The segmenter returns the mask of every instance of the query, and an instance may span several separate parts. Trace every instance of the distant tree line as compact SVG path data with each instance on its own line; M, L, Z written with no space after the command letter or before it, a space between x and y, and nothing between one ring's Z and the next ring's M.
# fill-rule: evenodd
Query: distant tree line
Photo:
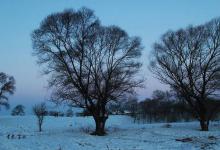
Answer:
M68 109L66 112L62 111L52 110L50 111L46 111L46 116L63 117L66 117L64 116L69 117L73 117L74 115L74 113L72 109Z
M193 114L191 109L184 100L180 97L171 92L165 91L155 90L152 95L152 98L148 98L142 101L138 101L137 98L134 97L120 103L113 103L109 105L108 109L110 114L130 115L130 116L134 118L134 122L139 123L165 122L189 121L195 120L197 118ZM220 101L215 99L210 99L207 104L208 109L213 109L217 106L220 105ZM220 109L216 109L213 114L210 120L214 120L219 119Z

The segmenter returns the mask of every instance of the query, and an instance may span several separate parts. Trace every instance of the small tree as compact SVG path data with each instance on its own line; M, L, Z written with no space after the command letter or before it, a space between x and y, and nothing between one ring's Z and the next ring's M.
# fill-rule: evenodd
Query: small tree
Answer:
M45 103L41 103L41 104L36 105L33 107L33 111L36 116L38 120L39 133L40 132L42 131L42 126L44 118L46 115L47 111L46 104Z
M14 93L15 89L15 80L12 76L8 76L8 75L2 72L0 72L0 105L2 105L6 107L7 109L9 106L8 99L8 95L12 95Z
M22 105L18 105L15 107L14 108L11 113L12 116L19 116L17 115L21 116L24 116L25 114L24 109L26 108Z

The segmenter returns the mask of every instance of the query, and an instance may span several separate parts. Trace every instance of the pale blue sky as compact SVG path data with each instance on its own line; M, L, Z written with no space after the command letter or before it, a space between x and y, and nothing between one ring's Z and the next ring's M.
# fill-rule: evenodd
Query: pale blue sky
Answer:
M149 58L149 52L153 43L158 40L161 35L169 29L173 30L190 25L197 25L208 21L213 18L220 16L220 0L107 0L27 0L0 0L0 71L5 72L15 77L17 90L14 96L10 97L10 103L13 105L18 103L22 103L28 105L36 103L38 101L42 101L48 96L47 91L45 88L47 84L45 77L42 77L40 73L41 68L34 63L36 59L31 55L32 49L30 35L32 31L38 27L43 18L52 13L71 8L77 9L83 6L93 9L104 25L115 25L119 26L125 30L131 35L141 36L144 47L145 47L142 59L144 63L142 74L143 73L147 79L146 88L138 91L140 98L149 97L153 89L164 89L164 86L161 86L157 80L152 78L152 76L147 69L147 65Z

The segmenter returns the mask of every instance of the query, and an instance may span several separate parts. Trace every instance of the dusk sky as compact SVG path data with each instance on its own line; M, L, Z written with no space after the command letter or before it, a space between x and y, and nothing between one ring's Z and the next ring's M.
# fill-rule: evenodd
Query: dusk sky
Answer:
M96 14L104 25L116 25L127 31L129 35L141 37L144 48L142 59L143 63L142 74L146 79L145 88L137 91L140 99L150 97L153 90L158 89L165 90L164 85L161 85L157 80L153 78L147 67L149 60L149 56L153 43L159 40L160 36L168 30L174 30L192 25L196 25L204 23L216 17L220 16L220 0L183 0L181 1L173 0L108 0L36 0L1 0L0 5L0 72L4 72L15 77L16 81L16 91L14 95L10 97L10 105L21 104L30 105L48 98L47 84L46 77L41 75L41 68L36 63L36 58L32 54L31 32L38 27L41 21L48 15L52 13L62 11L69 8L78 9L84 6L94 10Z

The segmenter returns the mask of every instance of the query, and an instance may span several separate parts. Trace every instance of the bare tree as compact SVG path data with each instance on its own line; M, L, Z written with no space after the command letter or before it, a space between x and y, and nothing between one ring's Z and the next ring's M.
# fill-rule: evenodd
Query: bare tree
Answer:
M59 102L65 101L76 106L88 109L88 111L92 114L96 124L96 129L94 134L99 135L104 135L105 133L104 127L108 116L106 109L106 104L110 101L116 101L122 98L127 93L132 93L135 87L138 87L142 81L134 77L141 67L141 63L137 60L141 55L142 46L138 37L129 37L125 31L115 26L106 27L101 25L99 21L92 11L83 7L80 11L67 10L63 12L50 15L42 22L40 28L33 32L32 36L34 52L41 64L46 64L46 68L45 73L49 73L51 75L49 84L53 90L53 99Z
M181 29L175 32L170 31L163 35L160 42L154 44L153 58L151 64L151 70L156 76L160 80L164 83L169 85L173 89L187 102L192 109L194 114L200 122L201 128L204 132L208 130L209 121L212 116L212 109L206 104L209 103L210 97L218 97L218 91L220 88L220 22L219 18L211 21L203 25L193 27L191 26L185 29Z
M12 76L8 76L8 75L2 72L0 72L0 105L6 106L6 108L9 107L8 99L8 95L12 95L14 93L15 89L15 80Z
M44 119L45 115L46 117L47 111L46 104L45 103L41 103L41 104L36 105L33 107L33 111L36 116L38 120L39 133L40 132L42 131L42 126Z

